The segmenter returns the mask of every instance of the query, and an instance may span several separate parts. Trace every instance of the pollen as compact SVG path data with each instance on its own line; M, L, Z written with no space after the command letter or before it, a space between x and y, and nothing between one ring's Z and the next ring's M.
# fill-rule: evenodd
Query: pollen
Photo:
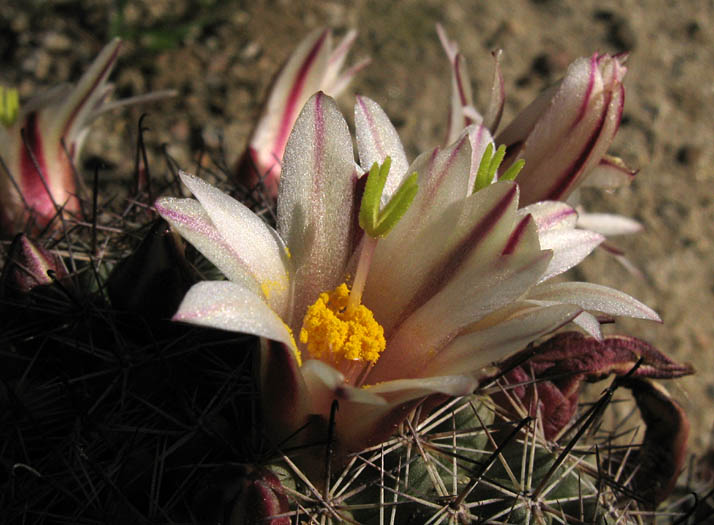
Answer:
M282 291L285 287L283 283L279 281L275 280L266 280L260 283L261 290L263 293L266 299L270 299L271 294L275 291Z
M301 343L306 344L309 352L312 357L337 363L343 359L353 361L375 363L386 346L383 327L375 320L372 311L362 304L348 309L349 288L343 283L333 291L321 293L316 302L309 307L304 318L299 338Z

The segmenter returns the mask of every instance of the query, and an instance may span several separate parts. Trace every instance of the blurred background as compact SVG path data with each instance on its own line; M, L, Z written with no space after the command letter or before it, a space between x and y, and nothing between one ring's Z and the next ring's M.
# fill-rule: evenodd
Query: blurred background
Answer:
M104 188L119 195L131 182L139 115L148 111L146 140L155 177L167 176L161 146L184 168L233 166L244 147L274 75L300 39L315 27L331 26L339 37L352 27L360 30L350 60L371 56L373 60L339 101L351 124L354 92L364 94L380 102L400 132L409 156L441 143L445 136L451 74L434 27L439 21L466 56L478 106L486 108L492 72L491 50L500 48L507 96L504 125L547 85L559 79L572 59L597 52L629 52L624 117L611 151L640 171L631 186L612 194L589 189L580 196L590 211L622 213L643 223L641 234L614 240L643 275L636 277L603 251L596 252L577 271L575 278L613 286L633 295L658 311L664 323L620 322L607 330L643 337L674 358L694 364L698 374L668 385L674 396L686 407L692 422L691 449L700 454L711 446L714 417L714 170L714 0L669 1L665 0L548 0L445 2L422 0L396 2L160 0L145 2L127 0L47 1L9 2L0 12L0 83L19 87L22 101L46 87L77 78L106 42L117 35L126 41L112 79L121 98L170 87L178 90L178 97L147 107L126 109L103 117L92 129L79 170L87 176L99 165Z

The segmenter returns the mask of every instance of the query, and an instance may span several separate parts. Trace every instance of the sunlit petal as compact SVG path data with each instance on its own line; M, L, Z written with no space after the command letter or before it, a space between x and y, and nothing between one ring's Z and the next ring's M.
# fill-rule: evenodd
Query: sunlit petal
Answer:
M186 295L173 318L173 320L230 331L247 333L280 342L296 350L290 330L280 318L266 303L263 298L242 285L228 281L203 281L193 286Z
M661 321L657 313L639 301L624 293L608 287L591 283L581 282L552 283L545 283L533 288L528 295L528 299L554 301L565 303L577 304L586 310L591 310L617 316L626 316L657 321Z
M312 303L321 292L334 288L343 277L344 268L353 246L354 218L354 191L357 178L354 167L352 141L345 121L333 100L321 93L317 93L306 104L297 121L286 148L284 170L278 202L278 231L289 247L296 272L294 277L295 295L295 310L301 318L308 304Z

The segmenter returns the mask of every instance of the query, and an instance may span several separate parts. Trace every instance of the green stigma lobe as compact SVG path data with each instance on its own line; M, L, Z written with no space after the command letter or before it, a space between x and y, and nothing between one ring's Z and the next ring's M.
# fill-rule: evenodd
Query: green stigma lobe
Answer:
M381 167L375 162L369 172L360 208L359 219L360 227L369 235L374 238L385 237L403 216L415 198L418 188L416 172L406 178L387 204L380 210L381 199L391 164L391 157L386 157Z
M0 123L7 127L11 126L17 119L19 112L19 94L17 89L13 88L6 88L0 85Z
M511 165L499 178L499 180L508 181L516 180L515 179L518 175L525 165L525 159L519 159Z
M475 192L486 187L492 183L505 156L506 152L506 148L503 144L494 152L494 147L492 143L489 143L486 148L483 154L478 168L473 190ZM500 181L511 181L515 179L525 165L525 160L519 159L510 166L499 178Z
M489 173L494 148L492 143L489 143L486 147L478 167L477 174L473 191L475 192L486 187L490 184Z

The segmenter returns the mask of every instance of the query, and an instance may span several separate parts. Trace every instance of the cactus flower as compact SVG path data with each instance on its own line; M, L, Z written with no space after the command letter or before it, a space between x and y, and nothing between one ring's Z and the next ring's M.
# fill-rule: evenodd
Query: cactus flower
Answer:
M357 35L355 30L349 31L338 46L333 49L331 29L318 29L306 36L295 49L282 68L275 80L262 113L249 141L249 145L239 161L237 171L239 180L250 187L261 181L270 200L277 197L284 153L288 138L300 111L311 95L319 90L336 98L348 85L357 72L369 63L369 59L364 59L345 71L340 71Z
M0 169L7 172L0 175L0 228L10 232L18 228L32 216L37 226L43 227L60 213L76 213L81 209L77 191L77 175L74 168L91 123L104 112L123 105L170 96L172 92L160 92L110 103L106 102L113 88L107 81L116 61L121 44L118 38L106 45L76 85L63 84L33 98L16 110L10 112L7 104L3 104L3 117L0 127Z
M156 203L157 212L225 274L228 280L196 283L188 292L173 319L179 321L257 335L262 338L260 377L265 420L277 440L303 428L302 436L314 429L321 433L334 415L337 451L352 451L389 436L416 403L434 394L459 395L472 392L485 367L508 356L538 338L591 311L656 319L656 313L623 293L596 285L544 282L582 260L602 239L596 235L573 238L576 212L563 203L542 203L518 210L518 185L502 180L475 191L471 181L472 146L466 131L452 145L422 154L409 166L397 133L385 113L375 102L358 96L355 117L359 164L354 161L352 141L346 122L332 99L319 92L306 103L287 143L277 206L277 229L272 228L242 204L196 177L183 173L182 180L197 199L160 198Z

